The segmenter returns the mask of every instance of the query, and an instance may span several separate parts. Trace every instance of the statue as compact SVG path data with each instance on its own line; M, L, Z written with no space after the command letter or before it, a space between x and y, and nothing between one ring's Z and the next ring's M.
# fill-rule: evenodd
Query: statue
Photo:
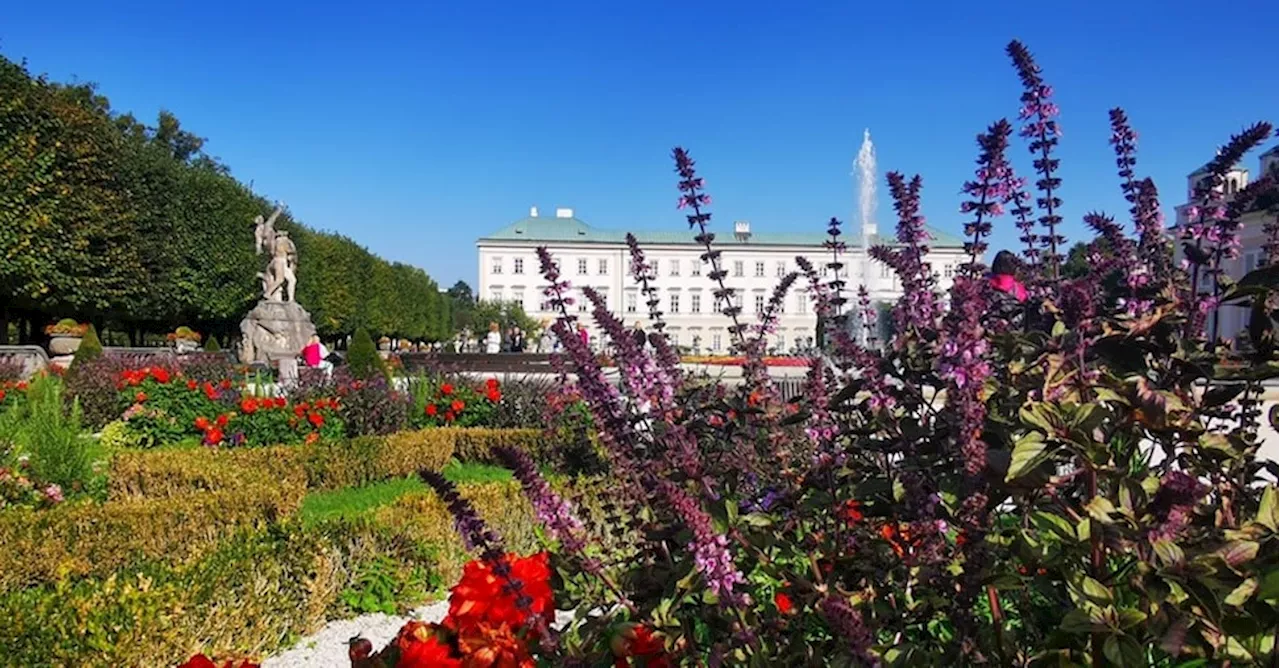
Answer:
M270 255L272 252L272 244L274 243L275 233L274 225L277 219L282 212L282 204L278 202L270 217L265 220L261 214L257 215L253 222L255 229L255 250L256 254L261 254L265 251Z
M262 297L241 323L240 359L246 364L259 363L289 366L315 331L311 317L295 300L298 257L297 247L286 231L275 230L275 224L282 211L282 205L278 205L269 217L257 216L253 220L255 252L258 256L265 253L268 257L265 269L254 275L261 283Z
M264 298L273 301L294 302L296 287L297 250L295 245L288 237L287 232L280 231L275 233L274 239L271 245L271 255L264 281Z

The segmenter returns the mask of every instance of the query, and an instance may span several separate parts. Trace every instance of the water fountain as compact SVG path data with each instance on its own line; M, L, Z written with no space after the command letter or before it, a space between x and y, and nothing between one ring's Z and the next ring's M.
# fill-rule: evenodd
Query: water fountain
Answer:
M862 143L853 165L857 191L860 228L860 244L861 250L860 267L861 271L860 281L870 292L871 278L871 262L869 256L870 245L878 233L875 217L877 204L876 195L876 183L877 177L875 152L869 129L865 129ZM859 322L858 340L865 345L867 341L867 331L864 323Z

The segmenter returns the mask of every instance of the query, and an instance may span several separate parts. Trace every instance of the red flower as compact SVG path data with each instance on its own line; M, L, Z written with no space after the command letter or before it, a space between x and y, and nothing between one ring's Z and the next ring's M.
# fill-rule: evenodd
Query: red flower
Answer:
M212 384L206 381L203 386L203 390L206 396L211 400L215 400L217 396L217 392Z
M312 412L307 415L308 420L314 427L318 428L322 426L324 422L324 417L318 413Z
M247 415L253 414L258 409L258 402L252 397L246 397L240 401L240 411Z
M460 413L465 407L465 403L460 400L454 400L451 404L450 409L455 413Z
M162 384L167 384L171 379L169 371L161 367L156 367L151 370L151 376L158 382Z
M306 413L308 409L308 404L304 403L295 404L294 409L295 415L300 418Z
M454 391L454 386L448 383L444 383L440 388L441 395L447 396L452 395Z
M0 401L3 401L6 395L5 391L2 389L0 389Z
M789 596L785 593L780 591L775 594L774 599L775 605L780 613L784 615L788 615L792 613L794 609L793 603Z
M206 417L202 416L197 416L194 421L194 425L198 430L203 431L207 430L210 426L210 422Z
M485 385L487 389L497 389L499 386L499 381L495 378L490 378L486 380Z
M629 656L645 660L643 665L652 668L665 668L672 665L668 658L664 655L663 641L646 625L635 623L623 624L619 633L615 635L611 643L611 649L615 656L615 667L620 668L630 668Z
M528 615L516 605L516 595L506 590L506 580L493 573L489 564L481 560L473 560L465 565L462 577L457 585L451 590L448 623L460 630L471 629L482 623L495 624L508 624L515 628L522 628ZM523 559L509 554L505 558L510 566L512 578L522 582L522 594L530 599L529 611L536 615L540 615L548 622L552 621L554 613L547 552L539 552Z
M450 422L455 419L455 415L450 411L446 411L444 416L445 422Z
M220 388L225 390L226 389L230 389L232 385L230 379L223 379L219 384Z
M465 668L533 668L536 664L530 655L527 643L518 638L513 634L510 626L503 624L497 626L482 623L461 633L459 637L459 647L462 654Z
M486 395L487 400L493 403L498 403L501 399L501 393L497 389L491 388L487 390Z
M287 405L287 401L285 397L276 397L274 401L274 406L277 408L283 408Z
M204 443L210 445L218 444L223 440L224 435L221 429L217 427L212 427L205 432Z
M308 445L315 443L319 440L319 432L312 432L308 433L304 439L304 442Z
M400 658L396 665L400 668L462 668L462 662L454 657L448 644L440 640L436 626L419 621L411 621L403 626L394 642L400 653Z
M844 520L846 524L850 526L859 522L863 519L863 515L860 510L860 502L850 499L845 502L839 513L840 518Z
M197 381L194 379L188 379L186 386L188 390L193 391L197 389L198 385Z
M233 659L227 659L220 662L216 662L201 654L192 657L178 668L259 668L259 664L252 662L246 658L238 661Z
M228 421L228 414L221 414L216 418L215 423L218 427L225 427Z
M427 404L425 408L425 415L433 417L437 415L438 411L438 407L434 404Z
M138 391L135 396L135 402L140 403L145 402L147 398L146 392Z
M275 402L273 398L264 397L258 399L258 408L263 409L269 409L273 407Z

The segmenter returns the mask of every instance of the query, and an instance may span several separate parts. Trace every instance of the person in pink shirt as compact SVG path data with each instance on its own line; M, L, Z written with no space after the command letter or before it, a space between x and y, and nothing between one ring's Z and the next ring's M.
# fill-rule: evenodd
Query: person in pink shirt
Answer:
M318 335L312 335L307 344L301 352L305 364L309 367L318 368L323 361L322 347Z
M1010 251L1005 250L999 252L993 261L989 281L995 290L1010 296L1020 303L1026 301L1028 294L1024 284L1017 279L1018 260Z
M590 340L588 332L584 324L579 323L577 330L577 333L581 341L584 346L589 346L589 342Z

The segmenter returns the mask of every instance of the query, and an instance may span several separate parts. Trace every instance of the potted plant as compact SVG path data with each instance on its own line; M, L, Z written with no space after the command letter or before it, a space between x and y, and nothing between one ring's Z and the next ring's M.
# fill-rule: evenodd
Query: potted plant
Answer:
M45 328L45 333L50 336L49 349L54 356L72 355L79 347L82 339L88 329L88 325L69 318L64 318L56 323L49 325Z
M167 335L168 340L178 354L186 354L198 350L202 339L201 335L188 327L184 326L180 326L173 332Z

